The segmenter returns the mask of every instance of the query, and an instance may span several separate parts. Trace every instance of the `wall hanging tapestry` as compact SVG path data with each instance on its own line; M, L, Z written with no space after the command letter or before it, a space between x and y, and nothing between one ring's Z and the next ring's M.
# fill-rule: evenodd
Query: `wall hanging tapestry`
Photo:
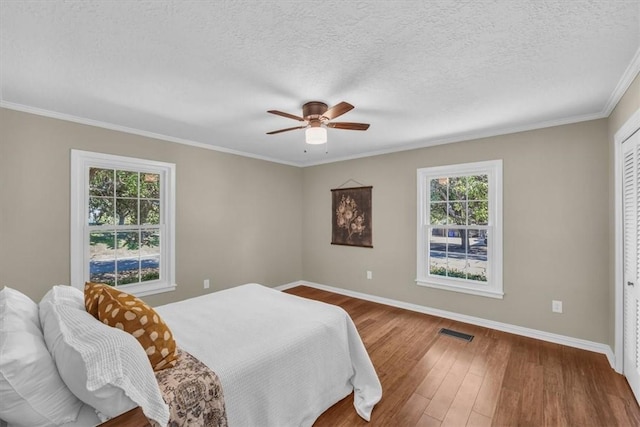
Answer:
M342 188L332 189L332 239L331 244L364 247L372 248L372 218L371 214L372 206L372 186L364 186L362 187Z

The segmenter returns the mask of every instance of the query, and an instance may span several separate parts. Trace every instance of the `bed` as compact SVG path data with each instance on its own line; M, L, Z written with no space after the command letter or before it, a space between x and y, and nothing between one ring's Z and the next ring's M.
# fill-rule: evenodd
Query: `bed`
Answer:
M353 391L355 411L368 422L374 405L381 399L381 386L373 366L353 322L346 312L339 307L290 295L256 284L249 284L155 308L172 330L178 346L202 361L220 377L224 392L229 426L309 426L327 409Z
M290 295L256 284L249 284L154 308L161 321L171 330L181 360L189 357L191 373L180 372L172 381L178 385L190 374L201 382L205 371L218 383L207 385L206 395L218 397L217 387L221 386L219 406L226 416L209 423L174 422L175 402L165 403L169 399L165 385L179 366L153 373L147 354L132 335L99 322L81 306L82 291L66 286L55 286L39 305L40 318L38 322L38 306L23 295L16 300L15 290L0 291L0 332L4 341L0 345L0 399L7 403L7 390L18 384L18 395L43 394L44 408L36 415L49 414L49 419L32 418L25 425L63 425L67 427L90 426L115 416L134 406L140 406L150 420L161 420L155 425L166 425L171 407L171 425L228 425L232 427L253 426L310 426L328 408L353 392L354 410L369 422L374 405L381 399L382 389L374 368L351 318L339 307ZM32 351L47 363L37 368L46 370L21 382L12 370L25 359L22 346L37 344L41 338L44 347ZM59 380L52 385L36 383L57 375ZM4 404L0 409L0 417L10 409L14 403ZM15 315L29 319L15 328ZM198 395L187 388L185 396L192 398ZM107 368L115 360L120 364L118 368ZM59 402L51 402L52 389ZM138 366L130 360L144 359ZM32 327L42 322L40 332ZM16 419L15 412L4 417ZM14 300L7 304L7 294ZM18 372L28 369L21 365Z

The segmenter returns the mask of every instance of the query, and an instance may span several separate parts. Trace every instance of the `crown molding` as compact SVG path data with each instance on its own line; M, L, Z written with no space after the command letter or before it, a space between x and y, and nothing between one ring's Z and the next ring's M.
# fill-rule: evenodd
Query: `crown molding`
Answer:
M100 121L52 111L15 103L0 100L0 107L46 117L112 130L164 141L176 143L219 152L271 162L292 166L301 167L296 163L240 151L205 143L170 136L128 127Z
M454 135L446 138L428 139L418 142L388 149L379 150L348 156L315 162L304 162L301 167L313 166L381 155L424 148L452 143L469 141L498 136L506 135L564 125L605 118L609 116L601 113L589 114L560 119L557 119L525 125L502 128L493 128L480 131Z
M639 47L627 68L616 86L602 112L605 116L609 116L627 90L636 77L636 76L640 75L640 49Z
M151 138L216 151L301 168L357 159L400 152L446 144L473 140L504 135L605 118L609 116L636 77L640 74L640 47L629 64L601 112L533 123L525 125L508 127L499 127L449 136L444 138L426 139L419 142L391 148L366 152L354 155L340 157L331 159L305 162L293 162L236 150L195 141L155 133L52 111L0 100L0 107L67 121L133 134Z

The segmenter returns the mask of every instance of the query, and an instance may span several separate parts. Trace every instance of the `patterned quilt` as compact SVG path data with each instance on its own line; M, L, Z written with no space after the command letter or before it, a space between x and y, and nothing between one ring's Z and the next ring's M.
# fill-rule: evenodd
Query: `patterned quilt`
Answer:
M178 360L175 366L155 373L162 394L169 407L170 413L170 419L168 427L196 426L211 427L228 427L222 387L218 376L198 359L185 351L178 349Z

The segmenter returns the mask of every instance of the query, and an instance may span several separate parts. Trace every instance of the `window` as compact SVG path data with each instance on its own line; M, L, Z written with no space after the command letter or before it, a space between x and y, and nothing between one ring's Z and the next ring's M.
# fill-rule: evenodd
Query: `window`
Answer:
M71 283L82 290L86 281L106 283L138 296L143 296L175 289L174 217L175 213L175 164L75 150L71 151Z
M502 160L418 169L418 210L417 285L437 288L497 298L503 298L502 271Z

